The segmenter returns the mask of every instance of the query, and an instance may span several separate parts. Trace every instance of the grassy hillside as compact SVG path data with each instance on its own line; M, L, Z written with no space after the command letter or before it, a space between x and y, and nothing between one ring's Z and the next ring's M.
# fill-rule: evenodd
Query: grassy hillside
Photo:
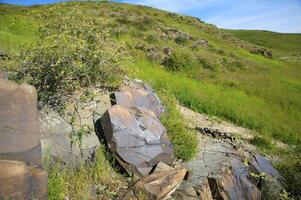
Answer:
M292 55L299 55L300 57L301 47L301 34L278 33L274 32L257 30L224 30L224 31L232 34L236 37L242 40L261 46L265 47L270 49L276 53L281 55L282 54L287 55L285 54Z
M290 56L293 52L295 58L299 58L301 53L299 35L289 35L264 32L251 32L221 30L198 19L166 12L147 7L116 3L78 3L74 2L32 7L23 7L0 5L0 50L6 52L10 58L0 61L0 67L9 71L11 79L26 80L38 87L40 100L52 103L64 94L70 94L78 88L96 84L109 88L117 87L122 76L138 77L152 84L156 90L162 94L173 96L182 104L196 111L217 116L257 131L258 135L253 142L269 154L277 154L286 160L288 156L300 157L301 133L301 65L298 59L289 62L252 53L251 48L259 48L256 44L273 50L271 51L281 57ZM297 173L299 159L288 159L281 167L286 170L291 165L290 171L285 171L288 175ZM277 148L274 141L281 141L290 147L286 150ZM291 191L297 194L298 183L292 180ZM192 156L192 152L177 153L187 159ZM176 136L173 142L178 145L183 145ZM171 134L175 131L170 127ZM45 86L45 76L48 81Z

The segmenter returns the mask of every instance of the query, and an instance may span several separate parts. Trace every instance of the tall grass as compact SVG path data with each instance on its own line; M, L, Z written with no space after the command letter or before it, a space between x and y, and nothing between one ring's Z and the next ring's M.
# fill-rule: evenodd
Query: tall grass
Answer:
M159 93L159 96L166 106L168 112L161 118L162 122L166 127L168 132L168 136L172 143L174 147L175 156L180 159L185 161L189 160L195 156L197 152L197 148L198 142L196 134L189 130L186 125L187 123L183 117L180 113L177 106L177 101L173 95L166 91Z
M101 146L96 154L96 158L94 162L90 163L84 163L77 168L71 167L63 167L59 165L55 165L49 168L48 193L48 200L61 200L67 197L70 199L89 199L93 198L104 199L111 199L116 196L117 190L121 187L125 187L126 185L124 178L116 172L107 158L104 146Z
M299 130L297 128L300 124L300 122L291 121L287 117L286 112L280 108L269 104L262 99L254 96L251 96L239 90L231 88L227 88L217 85L194 80L186 77L181 74L168 72L146 60L141 60L133 64L132 68L138 77L151 83L156 89L160 90L164 89L169 91L184 105L198 112L203 112L208 114L222 117L242 126L257 130L266 137L276 138L281 140L290 144L298 144L300 141L300 135L295 133Z

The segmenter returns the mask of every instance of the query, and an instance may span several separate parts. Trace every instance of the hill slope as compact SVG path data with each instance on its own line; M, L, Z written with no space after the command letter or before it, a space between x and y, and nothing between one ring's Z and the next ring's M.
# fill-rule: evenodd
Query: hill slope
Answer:
M301 51L301 34L295 33L297 34L289 33L279 33L267 31L255 30L223 30L232 34L236 37L243 40L265 47L270 48L273 50L280 51L284 53L300 53Z
M0 61L1 67L10 72L10 79L24 80L28 81L39 89L40 100L54 105L53 99L62 98L63 94L69 94L79 88L97 84L107 88L117 87L124 75L142 79L152 85L156 90L164 95L173 96L182 104L195 111L217 116L257 131L258 135L252 142L258 145L268 153L280 154L284 157L288 155L300 155L300 150L295 150L301 143L300 129L301 125L301 65L298 60L289 62L264 54L256 54L256 50L266 47L271 49L273 53L281 57L296 53L295 57L300 58L299 35L278 35L273 33L259 32L229 31L223 31L198 19L166 12L148 7L116 3L80 3L74 2L40 6L24 7L5 5L0 5L0 50L9 55ZM275 140L288 144L291 148L287 151L277 148ZM299 161L295 161L285 164L293 166Z

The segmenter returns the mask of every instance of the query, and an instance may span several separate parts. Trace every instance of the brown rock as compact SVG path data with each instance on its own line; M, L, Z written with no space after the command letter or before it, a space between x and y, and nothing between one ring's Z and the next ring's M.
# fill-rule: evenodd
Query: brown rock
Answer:
M212 177L212 176L208 178L213 198L215 199L232 200L241 200L239 199L252 200L261 199L261 194L259 190L248 178L248 167L244 166L238 159L232 159L231 164L232 170L226 168L222 169L222 171L220 175L216 177Z
M7 77L7 73L3 71L0 70L0 79L5 79L6 81Z
M253 170L256 174L265 173L265 174L270 176L278 180L282 181L283 179L279 172L277 171L265 157L258 154L253 156L253 159L251 163L251 170Z
M165 109L158 97L151 87L149 85L145 84L141 81L137 80L133 80L131 81L130 81L129 85L122 88L119 92L115 92L114 95L115 102L117 105L121 105L127 107L136 107L148 109L152 111L160 118L161 114L165 111Z
M39 168L25 166L27 165L24 162L7 160L0 160L0 199L10 199L8 198L20 200L35 199L47 199L47 173Z
M198 191L198 196L199 196L201 200L213 200L213 199L210 188L209 184L208 179L204 179L206 180L202 182L202 183L198 188L197 193Z
M38 124L37 109L37 94L35 88L27 84L19 85L13 82L2 79L0 79L0 151L0 156L11 157L20 160L25 161L30 163L39 164L41 155L40 148L40 136Z
M115 105L108 110L101 118L101 123L107 142L109 149L114 153L117 160L125 169L129 173L133 173L139 175L147 175L157 163L161 161L168 164L171 164L173 160L173 148L171 143L167 137L166 130L154 113L152 111L135 107L129 108L118 105Z
M171 169L173 170L164 171L160 171L156 172L156 171L152 174L144 177L139 181L136 183L135 188L135 192L139 194L141 191L149 197L149 199L162 199L166 198L172 193L173 193L183 180L186 173L186 169L177 170L175 169Z

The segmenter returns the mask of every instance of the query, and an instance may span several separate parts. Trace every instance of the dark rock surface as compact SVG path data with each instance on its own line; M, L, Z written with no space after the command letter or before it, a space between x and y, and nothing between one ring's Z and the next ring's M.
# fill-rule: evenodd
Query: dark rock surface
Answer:
M131 80L128 85L123 87L119 92L115 92L114 94L115 104L120 105L127 107L137 107L152 110L159 118L161 115L165 110L164 106L163 105L156 94L150 86L138 80Z
M249 171L248 167L243 164L240 160L236 159L231 159L231 168L222 168L221 173L216 176L214 174L213 176L209 175L208 179L212 194L214 199L229 199L233 200L248 199L252 200L261 199L261 195L260 191L254 183L252 183L248 176L249 176Z
M200 137L199 154L194 160L184 163L183 167L187 168L190 172L187 180L182 182L181 186L179 188L173 195L173 199L209 199L238 200L242 199L251 200L261 199L262 195L263 185L270 188L269 184L272 180L277 189L267 189L273 193L280 195L283 188L281 175L277 172L266 158L250 150L247 145L237 143L227 139L214 138L210 136L205 135ZM187 189L192 187L198 196L193 197L187 193Z
M29 85L25 84L19 85L13 82L2 79L0 79L0 149L0 156L10 157L27 162L33 164L40 164L41 157L40 148L40 134L38 124L37 98L37 94L35 88Z
M120 164L124 167L127 172L139 175L147 175L157 163L161 161L167 164L171 164L173 160L173 150L171 142L167 138L166 130L157 117L152 111L135 107L126 107L118 105L114 105L105 113L101 119L102 126L107 142L109 148L115 155Z
M251 168L254 172L258 174L262 173L266 173L267 175L272 177L280 181L281 182L283 181L283 177L280 174L271 164L265 157L259 154L255 154L257 155L254 155L252 160L251 163Z

